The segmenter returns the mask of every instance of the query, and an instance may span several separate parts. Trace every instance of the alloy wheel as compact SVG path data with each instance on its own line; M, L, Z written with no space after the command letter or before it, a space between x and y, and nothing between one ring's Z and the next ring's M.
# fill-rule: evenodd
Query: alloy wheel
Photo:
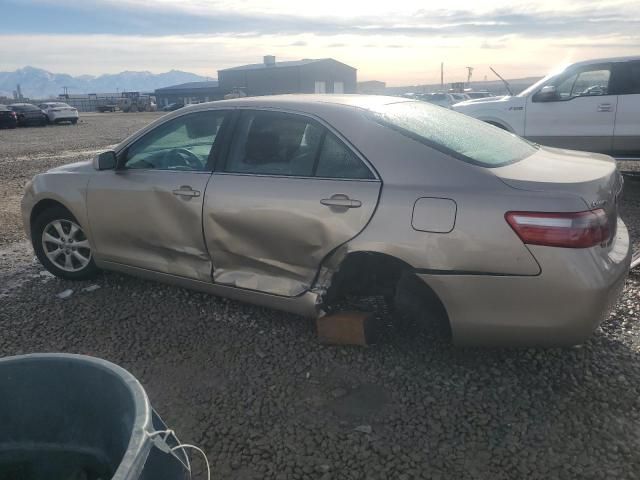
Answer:
M50 261L58 268L67 272L77 272L87 267L91 260L92 252L88 240L81 227L71 220L63 219L51 221L43 230L42 237L42 246L45 254Z

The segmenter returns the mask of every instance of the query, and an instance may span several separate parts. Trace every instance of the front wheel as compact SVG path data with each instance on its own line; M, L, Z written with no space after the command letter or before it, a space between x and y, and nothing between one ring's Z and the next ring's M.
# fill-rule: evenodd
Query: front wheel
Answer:
M71 124L76 125L78 121L78 119L72 119L71 122Z
M69 280L82 280L93 278L98 271L94 261L92 248L82 228L70 212L61 207L53 207L46 210L36 218L32 230L32 240L35 252L42 265L55 276Z

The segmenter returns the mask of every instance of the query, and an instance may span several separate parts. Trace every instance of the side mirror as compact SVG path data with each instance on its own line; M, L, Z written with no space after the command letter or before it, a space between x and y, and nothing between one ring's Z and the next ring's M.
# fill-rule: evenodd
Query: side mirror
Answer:
M98 155L97 159L96 166L98 170L108 170L115 169L117 164L117 158L115 152L110 150L102 153Z
M548 102L558 100L558 94L555 86L551 85L546 85L541 90L536 93L533 100L537 102Z

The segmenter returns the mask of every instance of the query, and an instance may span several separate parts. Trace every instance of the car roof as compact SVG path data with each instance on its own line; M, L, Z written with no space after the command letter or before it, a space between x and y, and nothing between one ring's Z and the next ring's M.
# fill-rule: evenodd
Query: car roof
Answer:
M265 108L292 107L301 110L315 110L315 106L330 105L338 107L351 108L355 107L367 110L384 105L403 102L412 102L416 100L399 97L376 95L342 94L286 94L284 95L277 95L248 97L208 102L188 107L186 108L195 109L206 109L212 106L244 107Z
M634 61L640 61L640 56L627 56L623 57L618 57L602 58L586 60L577 62L567 65L568 66L580 66L596 64L609 63L616 63Z

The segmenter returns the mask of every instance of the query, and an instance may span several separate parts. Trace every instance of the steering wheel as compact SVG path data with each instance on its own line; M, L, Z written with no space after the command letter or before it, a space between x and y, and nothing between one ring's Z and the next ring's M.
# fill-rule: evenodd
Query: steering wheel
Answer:
M194 169L201 170L203 166L199 157L195 154L189 150L185 148L177 148L170 151L169 156L173 157L174 155L180 158L184 163L187 166Z

